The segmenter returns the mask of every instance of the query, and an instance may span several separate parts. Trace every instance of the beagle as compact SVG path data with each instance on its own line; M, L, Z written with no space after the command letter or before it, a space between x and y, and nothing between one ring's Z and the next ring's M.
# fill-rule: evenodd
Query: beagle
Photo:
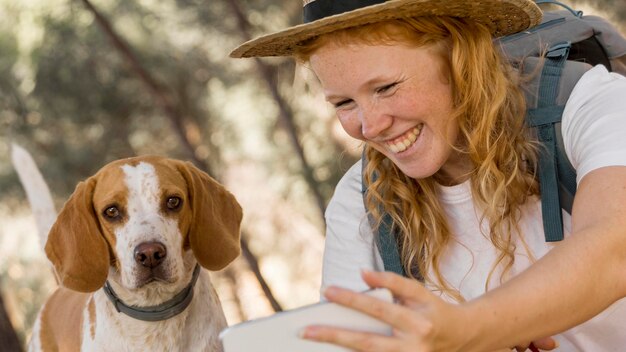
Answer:
M143 156L115 161L105 166L93 176L79 183L53 224L46 241L45 252L52 263L60 286L48 299L40 311L33 329L28 351L223 351L217 334L228 325L207 270L221 270L240 254L239 232L242 215L241 207L232 194L212 178L189 163L155 156Z

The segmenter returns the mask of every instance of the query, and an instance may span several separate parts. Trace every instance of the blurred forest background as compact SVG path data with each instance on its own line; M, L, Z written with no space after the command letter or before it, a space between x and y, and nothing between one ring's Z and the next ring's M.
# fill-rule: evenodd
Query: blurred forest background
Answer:
M231 324L318 301L324 234L323 211L339 178L360 155L360 144L346 139L306 68L298 67L289 59L228 59L228 52L246 39L301 22L301 2L280 0L0 0L0 350L22 351L41 302L56 286L37 238L35 224L24 193L10 161L10 143L17 143L30 151L48 183L58 210L79 181L89 176L109 161L134 155L157 154L192 161L224 184L238 199L244 210L242 239L243 255L227 268L212 276ZM566 3L589 14L605 15L625 33L626 0L567 1Z

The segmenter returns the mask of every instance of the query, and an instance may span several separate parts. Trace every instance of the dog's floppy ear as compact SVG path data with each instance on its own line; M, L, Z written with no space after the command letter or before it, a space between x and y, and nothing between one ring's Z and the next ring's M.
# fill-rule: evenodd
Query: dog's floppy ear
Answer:
M240 225L242 217L242 209L234 196L215 180L189 162L177 162L178 169L185 179L188 187L192 217L188 237L189 243L195 257L202 266L210 270L221 270L240 254Z
M108 246L102 234L93 206L92 199L96 181L93 177L78 184L74 192L65 204L52 228L49 233L45 248L46 254L54 266L57 276L63 286L76 291L85 292L94 292L103 286L106 280L110 263Z

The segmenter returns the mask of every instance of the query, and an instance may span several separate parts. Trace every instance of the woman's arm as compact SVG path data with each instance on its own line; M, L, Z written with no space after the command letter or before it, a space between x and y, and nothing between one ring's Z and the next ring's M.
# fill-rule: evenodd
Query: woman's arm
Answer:
M572 235L527 270L508 283L463 306L468 317L484 316L474 327L474 338L468 350L482 350L488 346L499 346L531 340L538 337L551 335L579 324L598 314L612 303L626 295L626 166L612 166L595 170L586 175L581 182L577 191L572 217Z

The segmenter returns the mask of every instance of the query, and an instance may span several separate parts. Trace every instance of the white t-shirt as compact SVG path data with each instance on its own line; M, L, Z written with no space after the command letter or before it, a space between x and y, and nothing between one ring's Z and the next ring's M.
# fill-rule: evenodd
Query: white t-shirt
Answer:
M578 182L589 172L600 167L626 164L626 78L617 74L610 73L602 66L596 66L585 74L576 85L566 105L562 120L562 130L566 152L572 164L576 168ZM360 279L360 269L383 270L384 266L374 240L365 212L361 190L361 163L359 160L344 176L338 184L326 212L327 228L322 277L322 288L332 285L363 291L369 287ZM468 300L485 293L485 283L496 257L496 252L488 237L488 222L479 223L480 216L474 206L468 181L452 187L441 187L441 198L454 239L445 251L440 268L444 278ZM622 351L626 349L626 298L617 302L591 320L555 337L560 343L559 351ZM560 243L545 243L540 200L536 197L529 200L522 209L521 230L531 253L537 260ZM516 275L531 265L531 261L522 243L517 243L515 262L510 273ZM564 235L569 237L571 217L563 211ZM492 276L489 288L498 287L500 275L497 270Z

